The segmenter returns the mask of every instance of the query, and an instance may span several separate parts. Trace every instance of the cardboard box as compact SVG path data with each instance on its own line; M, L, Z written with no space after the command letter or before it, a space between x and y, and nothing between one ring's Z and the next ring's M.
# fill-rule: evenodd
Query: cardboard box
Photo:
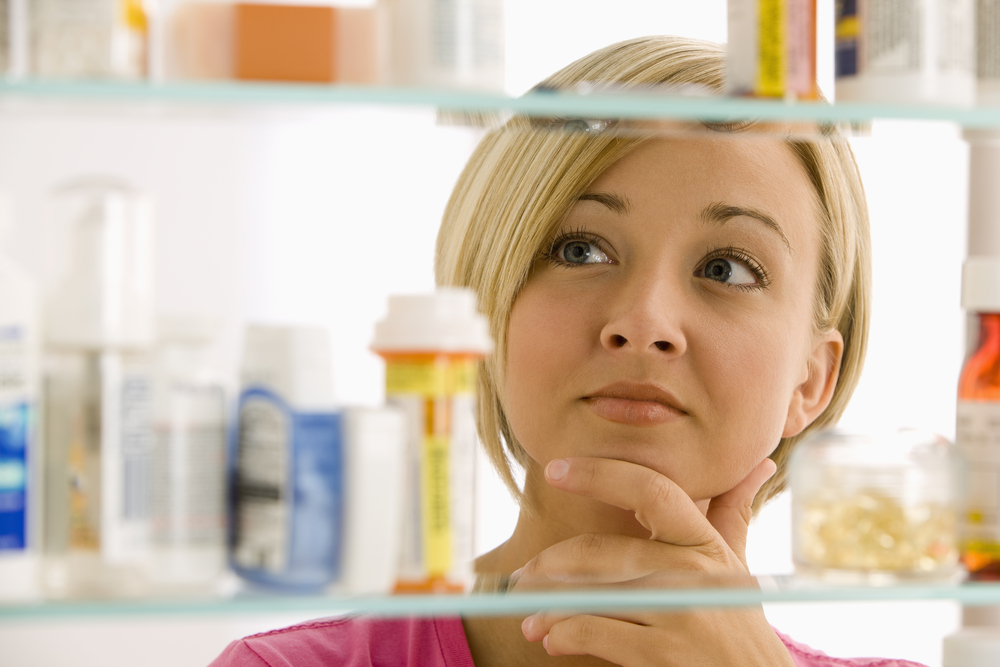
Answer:
M355 83L376 83L378 78L376 9L372 8L345 8L325 6L300 6L239 3L234 8L234 69L236 78L246 80Z

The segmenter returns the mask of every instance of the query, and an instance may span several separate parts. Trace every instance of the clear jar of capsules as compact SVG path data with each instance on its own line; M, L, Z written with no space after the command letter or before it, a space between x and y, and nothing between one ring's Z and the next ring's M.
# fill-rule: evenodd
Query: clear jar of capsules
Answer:
M903 430L881 437L824 431L801 443L791 457L789 475L792 500L793 559L798 573L834 582L884 584L909 581L948 580L960 578L958 522L962 505L963 462L955 447L943 437L914 430Z

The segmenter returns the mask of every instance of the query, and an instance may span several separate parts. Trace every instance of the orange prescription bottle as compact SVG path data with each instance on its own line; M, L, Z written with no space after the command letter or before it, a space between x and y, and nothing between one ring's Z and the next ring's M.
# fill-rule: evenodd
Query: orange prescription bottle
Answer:
M493 349L486 320L476 310L475 296L470 290L449 288L431 294L390 296L387 317L377 324L372 348L386 361L386 402L406 413L407 429L402 495L403 501L399 566L395 587L396 593L463 592L471 581L474 552L474 492L476 439L475 412L477 365Z
M1000 580L1000 257L974 257L967 258L963 268L962 305L977 321L979 331L976 345L964 364L959 383L956 431L956 442L969 465L965 517L962 534L962 559L972 580Z

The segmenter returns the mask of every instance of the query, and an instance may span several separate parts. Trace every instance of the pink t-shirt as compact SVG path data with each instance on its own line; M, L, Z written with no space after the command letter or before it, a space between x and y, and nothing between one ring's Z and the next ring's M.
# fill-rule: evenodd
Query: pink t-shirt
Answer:
M210 667L474 667L461 619L457 617L388 619L365 617L349 617L314 621L252 636L232 642ZM902 660L862 658L854 659L833 658L790 639L779 632L797 667L923 667L915 663Z

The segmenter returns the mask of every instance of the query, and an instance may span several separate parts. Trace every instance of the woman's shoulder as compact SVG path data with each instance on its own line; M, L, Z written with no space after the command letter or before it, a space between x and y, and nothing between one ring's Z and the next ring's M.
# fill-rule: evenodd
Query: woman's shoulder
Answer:
M835 658L796 641L776 630L777 634L785 645L793 659L796 667L926 667L921 664L905 660L880 658Z
M410 667L474 667L460 618L379 618L358 616L321 619L251 636L232 642L209 667L317 667L334 664L349 667L405 666Z

